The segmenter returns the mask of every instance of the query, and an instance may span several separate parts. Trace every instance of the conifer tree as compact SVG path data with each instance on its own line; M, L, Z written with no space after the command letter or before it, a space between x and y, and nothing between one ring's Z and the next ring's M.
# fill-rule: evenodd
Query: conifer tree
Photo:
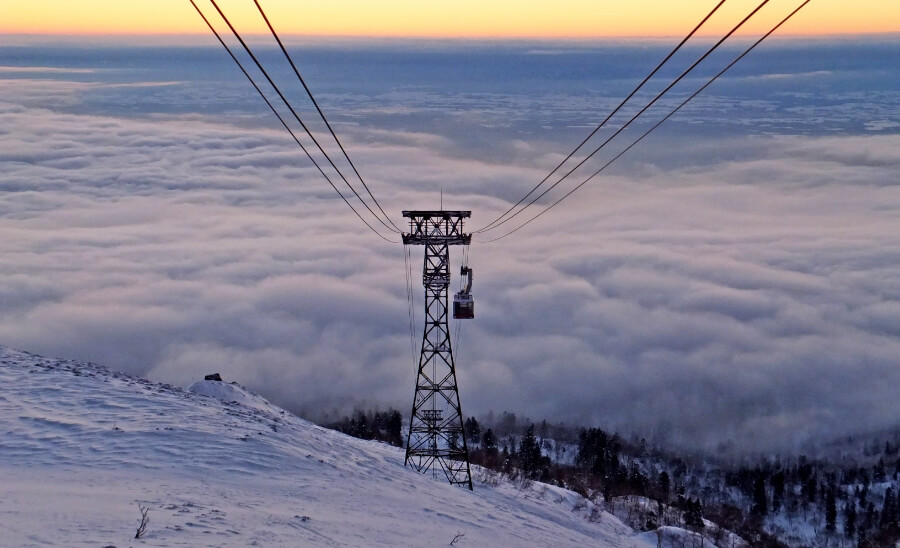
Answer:
M751 512L752 514L763 518L768 512L767 505L767 496L764 478L761 474L755 483L753 499L753 504L751 508Z
M671 489L671 481L669 475L667 471L662 471L658 478L659 496L660 500L664 503L668 503L669 498Z
M826 527L826 531L831 534L834 534L836 530L836 507L835 492L833 488L829 488L826 494L825 509Z
M520 443L518 454L520 466L525 473L534 478L538 477L542 464L542 454L537 440L534 433L534 424L531 424L528 428Z
M466 435L468 440L473 443L478 442L481 437L480 425L474 417L470 417L465 420L464 426Z
M894 499L893 491L892 487L888 487L885 492L883 505L882 507L880 524L882 528L887 527L893 520L895 516Z
M492 453L497 453L497 439L492 429L488 428L481 436L481 442L482 448L486 450L489 453L494 452Z
M772 476L771 483L773 491L772 498L772 512L778 512L782 505L784 500L785 486L785 475L783 470L781 470Z
M856 516L855 501L849 500L844 508L844 530L845 536L849 539L853 539L856 531Z

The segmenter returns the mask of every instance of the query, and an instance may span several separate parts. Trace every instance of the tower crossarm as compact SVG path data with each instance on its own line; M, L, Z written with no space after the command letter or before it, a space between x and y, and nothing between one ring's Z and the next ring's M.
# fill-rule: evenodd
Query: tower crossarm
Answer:
M471 234L464 233L463 219L470 217L472 211L413 210L415 211L403 211L403 217L409 218L409 232L402 235L403 243L407 245L421 245L441 243L449 245L469 245L471 241Z

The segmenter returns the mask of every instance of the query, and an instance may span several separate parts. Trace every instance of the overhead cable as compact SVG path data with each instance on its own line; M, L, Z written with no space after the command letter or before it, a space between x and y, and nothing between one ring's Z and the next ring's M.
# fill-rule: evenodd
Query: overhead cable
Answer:
M406 284L410 337L412 362L414 371L416 371L418 366L417 361L418 356L416 350L416 344L417 338L415 334L414 305L411 259L408 245L403 244L404 263L404 267L406 279Z
M596 133L606 125L609 121L683 46L716 12L727 0L720 0L713 8L649 74L612 110L600 124L595 127L588 136L584 138L578 146L571 152L536 185L515 204L502 214L491 222L475 232L480 233L488 230L521 204L579 151Z
M285 105L335 171L358 199L366 208L384 227L393 232L399 232L399 230L389 226L376 214L360 195L335 164L331 158L318 141L276 84L237 30L231 23L227 16L219 7L216 0L209 0L239 42L280 98Z
M326 180L344 202L368 228L381 238L392 243L397 243L397 241L387 238L370 225L353 206L339 189L335 185L309 151L302 143L277 110L272 104L244 67L218 33L202 11L193 0L189 0L192 5L223 47L263 100L297 144L310 160L319 172Z
M270 21L258 0L253 0L259 12L279 46L283 54L290 65L329 131L331 135L368 194L379 210L394 228L396 232L401 232L400 228L391 220L371 191L348 154L332 127L304 79L301 75L296 65Z
M732 35L738 30L764 6L771 0L763 0L752 12L745 17L724 36L712 46L699 58L693 63L637 113L595 149L561 177L552 185L530 201L520 209L505 219L495 224L491 229L495 229L516 217L561 183L633 123L639 117L650 108L711 54Z
M557 205L595 177L646 137L692 100L754 49L803 8L813 0L805 0L789 14L764 35L757 40L724 68L662 119L646 131L636 140L578 185L546 208L516 228L499 237L479 242L480 243L490 243L507 237L521 229Z

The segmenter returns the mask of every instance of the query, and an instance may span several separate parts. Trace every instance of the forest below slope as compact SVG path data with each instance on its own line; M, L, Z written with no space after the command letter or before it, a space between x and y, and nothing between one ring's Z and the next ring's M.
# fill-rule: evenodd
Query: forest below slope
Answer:
M639 531L649 531L665 526L685 527L721 547L732 532L757 547L871 547L894 546L900 539L900 437L897 432L836 442L815 455L728 458L696 454L686 455L676 449L654 446L642 439L629 438L594 427L584 428L518 418L511 412L465 420L465 435L476 482L493 483L503 478L523 483L542 482L576 491ZM402 446L404 441L403 420L399 410L357 411L328 426L354 436Z

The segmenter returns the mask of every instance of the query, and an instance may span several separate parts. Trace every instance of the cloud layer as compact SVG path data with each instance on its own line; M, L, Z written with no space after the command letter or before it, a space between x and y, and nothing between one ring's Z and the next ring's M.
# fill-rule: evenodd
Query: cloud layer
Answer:
M788 447L809 438L894 426L900 407L893 390L900 382L900 238L898 234L900 142L889 107L898 94L827 89L795 114L803 127L790 129L779 113L797 106L761 93L757 104L726 90L695 106L695 116L674 123L601 179L511 238L471 247L470 263L476 270L477 319L462 325L457 355L464 410L474 414L507 409L530 416L597 424L696 446L730 445L747 450ZM74 79L64 72L22 71L0 80L0 276L0 343L38 352L90 360L174 384L188 384L204 373L220 372L305 415L320 417L363 405L408 406L413 384L402 249L370 234L260 109L214 114L212 105L166 109L164 100L196 93L194 83L145 75ZM560 104L557 90L516 95L514 81L507 90L483 94L398 87L355 96L333 88L325 95L348 147L381 202L399 224L401 209L435 208L442 188L445 208L473 210L473 226L483 226L546 175L581 128L561 130L559 142L546 146L554 131L521 132L553 114L537 107ZM867 105L835 131L813 119L840 98ZM572 116L606 107L607 100L571 97L563 110ZM246 91L235 83L205 101L230 103ZM764 110L780 123L777 135L765 135ZM829 78L812 65L797 79ZM737 120L754 131L733 131ZM127 113L128 97L141 108Z

